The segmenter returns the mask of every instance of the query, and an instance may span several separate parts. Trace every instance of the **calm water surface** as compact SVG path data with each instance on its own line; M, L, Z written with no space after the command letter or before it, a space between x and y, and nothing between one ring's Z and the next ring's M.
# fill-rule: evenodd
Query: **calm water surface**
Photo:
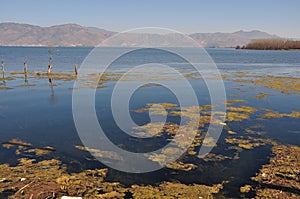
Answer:
M100 168L105 166L100 163L86 160L87 154L74 148L77 145L82 145L75 128L72 115L72 90L74 81L53 80L54 86L50 86L47 78L28 77L28 83L36 86L24 86L24 75L14 75L14 79L1 82L9 90L0 90L0 141L4 142L14 138L18 138L24 141L31 143L36 147L51 146L57 150L45 158L56 157L66 163L71 171L78 171L88 168ZM228 196L238 197L238 191L240 186L248 182L250 177L255 175L261 166L267 162L270 154L270 147L262 147L243 152L239 160L207 163L195 158L188 160L200 166L196 170L189 172L179 172L175 174L166 169L147 174L128 174L111 170L109 171L108 180L119 181L127 185L134 183L152 184L167 180L177 180L183 183L201 183L208 184L219 183L226 179L230 181L224 190ZM230 76L231 72L247 72L251 75L269 75L289 77L300 77L300 51L256 51L225 49L207 49L208 53L214 60L222 74ZM266 108L281 112L300 111L300 96L295 94L286 95L278 91L250 84L225 80L226 93L229 99L245 99L246 103L241 104L258 108ZM261 130L266 134L263 136L285 144L300 145L300 119L283 118L268 120L256 120L255 117L241 122L233 122L228 124L229 128L242 133L247 127L255 125L261 126ZM0 47L0 56L4 56L5 62L6 76L11 76L10 72L23 70L23 59L28 58L28 71L46 72L49 56L47 48L39 47ZM102 117L101 123L106 132L115 143L123 144L130 150L134 150L140 143L128 138L116 125L112 117L110 106L110 98L115 82L107 82L104 88L97 89L96 96L96 113ZM189 66L182 60L167 53L163 53L153 50L141 50L133 56L128 55L114 63L114 71L124 71L133 66L155 60L160 63L166 63L181 71L190 72ZM73 73L73 64L80 65L93 48L62 48L55 48L53 57L54 63L53 73ZM132 110L144 107L148 103L158 103L162 102L177 103L177 99L168 89L157 86L139 88L132 97L130 106ZM203 80L191 79L190 82L195 90L201 105L210 104L209 94ZM15 150L0 147L0 162L15 164L19 156L15 154ZM140 125L150 122L148 113L143 114L132 113L133 119ZM223 132L217 146L214 151L221 151L227 133ZM258 94L260 92L265 92L272 95L263 99L249 98ZM165 144L163 140L149 144L149 149ZM177 117L168 117L168 121L179 122ZM187 53L197 56L192 49L186 49ZM237 94L241 96L232 97Z

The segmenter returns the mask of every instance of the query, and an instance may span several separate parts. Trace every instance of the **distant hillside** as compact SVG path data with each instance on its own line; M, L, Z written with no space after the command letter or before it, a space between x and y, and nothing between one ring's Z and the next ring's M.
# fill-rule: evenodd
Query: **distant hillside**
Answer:
M229 33L199 33L191 34L190 36L197 41L202 45L208 47L235 47L239 45L245 45L251 41L251 40L258 39L262 39L279 38L279 37L275 35L271 35L267 33L259 31L252 31L248 32L242 31L237 31L239 32Z
M50 45L55 46L96 46L108 37L112 36L116 32L109 31L102 29L91 27L85 27L75 24L69 24L46 27L35 26L26 24L8 23L0 23L0 46L46 46ZM189 35L204 47L234 47L238 45L245 45L254 39L260 39L279 38L275 35L271 35L267 33L259 31L253 31L249 32L239 31L240 32L228 33L196 33ZM170 35L146 34L129 34L123 36L121 43L125 46L134 46L141 43L146 45L150 43L152 44L164 46L177 46L180 36L175 34Z
M115 33L108 31L102 29L82 27L82 26L74 24L58 25L57 26L45 27L35 26L26 24L6 23L0 23L0 45L9 46L45 46L49 45L58 46L94 46L110 36Z

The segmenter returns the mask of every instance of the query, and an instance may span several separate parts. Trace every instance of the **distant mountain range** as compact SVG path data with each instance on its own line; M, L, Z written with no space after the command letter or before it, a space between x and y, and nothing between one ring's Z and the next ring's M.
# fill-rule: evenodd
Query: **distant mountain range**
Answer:
M85 27L75 24L67 24L48 27L43 27L26 24L10 23L0 23L0 46L79 46L96 46L103 41L116 33L116 32L106 30L92 27ZM278 38L278 36L255 30L250 32L241 31L230 33L196 33L188 35L204 47L234 47L238 45L244 45L255 39ZM120 41L123 46L134 46L140 43L147 45L151 42L162 46L176 46L176 43L180 35L173 34L166 35L141 33L139 34L131 34L129 39L129 34L122 36L124 41Z

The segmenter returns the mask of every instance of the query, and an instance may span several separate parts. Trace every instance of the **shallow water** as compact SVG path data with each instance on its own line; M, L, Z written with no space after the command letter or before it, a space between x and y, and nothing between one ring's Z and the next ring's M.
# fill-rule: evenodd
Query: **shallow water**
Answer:
M11 77L15 79L2 81L2 86L8 89L0 89L0 141L5 142L13 138L17 138L30 143L36 147L52 146L57 150L45 157L55 157L68 164L70 171L79 171L87 168L106 167L98 162L86 160L87 153L77 150L74 146L82 144L76 131L72 114L72 89L75 78L52 79L53 86L49 85L48 77L42 77L32 74L28 74L28 82L24 81L24 74L11 75L10 72L23 70L23 60L27 57L28 61L28 71L45 72L48 64L48 49L40 47L0 47L0 55L5 57L6 77ZM235 82L230 78L237 72L245 72L251 76L268 76L300 77L300 51L256 51L225 49L206 49L217 65L222 75L230 77L224 81L228 99L243 99L247 102L239 104L260 109L265 108L279 112L288 113L292 111L300 111L299 94L285 94L275 90L245 82ZM267 163L270 155L270 147L265 146L242 152L238 160L227 160L220 162L206 163L194 157L188 157L187 161L198 165L198 169L188 172L173 172L168 169L163 169L149 174L131 174L110 170L107 180L119 181L127 185L136 183L147 184L152 184L164 181L177 180L183 183L190 183L213 184L228 180L229 184L225 185L224 192L230 197L239 197L239 187L250 182L250 177L255 175L261 165ZM163 139L149 140L150 144L140 140L132 139L122 133L113 120L110 107L110 98L116 81L106 81L103 88L96 89L96 111L106 133L114 143L123 145L129 151L150 150L162 146L167 142ZM245 129L255 125L260 127L260 131L265 132L263 136L284 144L290 144L300 146L299 118L258 119L260 111L251 115L249 120L228 123L228 127L241 135L245 135ZM110 73L119 73L138 64L156 60L161 63L166 63L186 74L193 72L190 66L176 57L153 50L141 50L133 58L129 55L115 62ZM147 103L178 103L176 98L168 89L158 86L142 87L135 92L130 101L130 109L134 110L145 107ZM73 73L73 64L80 64L93 48L55 48L53 59L54 63L53 73ZM211 103L208 91L203 80L190 78L189 80L196 92L200 105L205 105ZM14 164L20 156L15 154L13 150L0 147L0 162ZM229 134L224 130L213 152L232 153L223 149L228 145L223 140ZM132 113L131 114L135 122L141 125L148 123L150 119L147 113ZM271 95L264 98L255 98L261 91ZM168 121L178 123L181 119L177 117L168 117ZM186 49L187 53L194 54L193 49ZM172 82L176 85L176 79Z

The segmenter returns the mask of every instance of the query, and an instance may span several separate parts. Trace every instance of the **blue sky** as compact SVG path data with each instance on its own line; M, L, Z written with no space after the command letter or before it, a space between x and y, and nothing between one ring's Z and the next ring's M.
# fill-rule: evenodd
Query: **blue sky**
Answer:
M0 0L1 4L0 9L0 22L13 22L26 23L43 26L48 26L67 23L76 23L81 25L97 27L115 31L122 31L133 28L149 26L161 27L174 29L185 33L202 32L231 32L241 30L260 30L286 37L300 38L300 0L208 0L206 1L198 0L114 0L27 0Z

